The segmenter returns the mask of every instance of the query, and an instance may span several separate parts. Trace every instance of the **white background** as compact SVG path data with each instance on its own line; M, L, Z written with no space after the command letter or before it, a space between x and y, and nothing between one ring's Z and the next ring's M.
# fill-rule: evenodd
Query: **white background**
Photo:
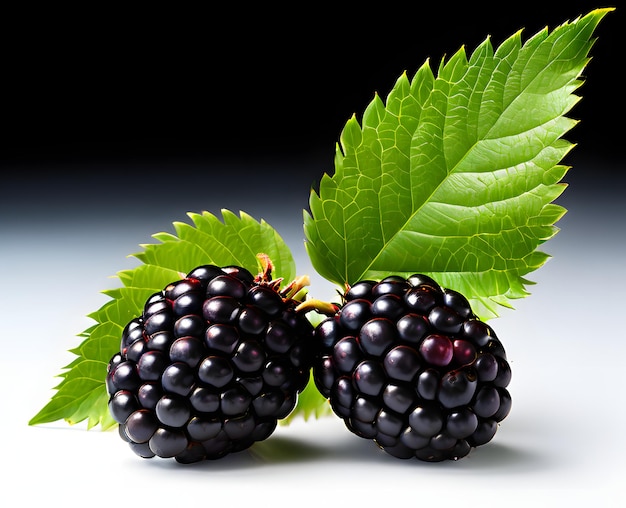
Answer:
M108 300L99 291L117 284L109 276L134 264L127 256L154 233L185 217L175 205L160 214L108 215L89 208L76 196L85 213L51 211L25 216L18 215L2 223L0 251L1 310L0 335L3 344L0 365L2 394L0 426L4 467L0 499L12 500L10 506L164 506L169 502L185 506L223 506L316 504L373 506L377 502L416 507L424 502L445 501L457 505L510 506L522 501L539 506L574 506L624 506L626 400L624 390L626 347L624 338L625 290L626 285L623 180L614 176L625 168L619 164L601 166L593 161L578 163L573 183L559 202L571 210L560 223L562 231L544 247L554 258L529 278L538 283L530 288L532 294L491 323L506 347L514 375L510 387L514 405L491 443L474 450L460 461L431 464L397 459L379 451L373 443L352 435L335 416L280 427L270 438L246 451L215 461L185 466L163 459L142 460L134 455L114 432L89 431L60 422L31 428L27 422L49 399L62 367L74 359L68 350L80 344L77 335L93 322L84 317ZM253 200L245 211L268 220L294 249L299 273L312 272L302 248L301 216ZM234 196L223 196L218 206L235 209L242 204ZM313 276L312 289L319 294L332 289Z

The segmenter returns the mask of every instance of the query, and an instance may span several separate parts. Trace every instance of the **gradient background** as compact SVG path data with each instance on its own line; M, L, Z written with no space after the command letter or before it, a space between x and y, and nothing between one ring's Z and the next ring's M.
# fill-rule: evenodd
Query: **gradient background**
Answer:
M574 167L565 179L571 185L558 201L570 211L559 224L561 232L544 247L554 258L533 275L532 295L493 323L507 348L514 375L511 390L515 406L492 442L458 463L430 465L396 460L351 434L334 418L286 426L248 452L191 468L178 468L169 461L137 461L114 433L87 432L61 423L33 428L26 423L50 398L60 369L74 357L67 352L81 342L77 335L93 322L84 317L108 300L99 291L117 285L110 275L136 264L128 255L190 211L242 210L273 225L292 249L300 273L311 273L315 295L333 294L331 286L315 276L304 252L301 210L306 208L309 190L324 172L332 172L334 146L348 117L361 114L376 90L385 97L403 70L411 76L427 57L435 64L465 44L469 54L489 33L495 46L523 26L525 37L603 5L590 2L528 2L498 8L487 4L456 7L385 2L383 7L349 13L300 5L294 12L246 7L206 14L190 10L117 10L37 11L5 16L2 46L3 80L0 206L0 278L3 282L0 328L3 351L0 373L4 390L0 422L9 474L1 497L54 504L89 497L92 505L112 501L111 484L130 499L175 499L185 487L215 500L255 501L310 492L330 499L419 501L499 491L495 500L571 501L592 501L603 507L623 502L625 397L623 392L625 251L624 217L626 212L623 142L624 95L616 71L623 65L624 12L610 13L600 25L579 103L569 116L583 120L566 138L580 144L565 161ZM164 489L152 494L133 488L144 481Z

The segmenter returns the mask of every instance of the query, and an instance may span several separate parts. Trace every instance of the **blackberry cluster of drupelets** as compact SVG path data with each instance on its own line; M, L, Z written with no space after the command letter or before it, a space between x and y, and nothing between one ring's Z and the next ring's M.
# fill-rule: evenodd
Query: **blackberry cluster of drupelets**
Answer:
M158 456L186 463L217 458L246 448L272 434L279 420L287 416L295 407L298 395L308 383L312 364L313 327L304 315L296 313L298 284L291 284L281 291L278 281L271 281L271 265L256 277L243 267L203 265L194 269L183 278L170 284L147 300L141 316L131 320L123 331L120 350L109 361L106 380L111 415L119 424L120 435L139 456L147 458Z
M315 385L350 431L363 438L369 439L393 456L434 462L465 457L471 449L489 442L512 407L508 386L512 374L503 346L491 328L474 314L468 301L460 292L444 288L426 275L389 276L380 281L363 280L346 289L340 306L325 305L328 316L314 328L305 315L316 303L301 303L297 296L304 283L296 281L280 291L280 281L271 281L271 263L267 262L265 271L256 277L242 267L203 265L149 297L140 316L131 320L123 330L120 349L109 361L106 380L110 413L119 426L120 435L140 457L172 457L183 464L213 459L247 448L272 434L279 420L289 416L313 369Z
M511 378L511 370L503 347L492 328L475 316L467 299L458 292L443 288L431 278L423 275L414 275L406 279L399 276L390 276L380 281L359 281L344 293L342 305L337 312L320 323L316 329L316 341L320 348L314 368L315 385L329 399L334 412L343 419L349 430L361 437L373 440L388 453L399 458L414 458L434 462L465 457L472 448L488 443L494 436L499 424L509 413L512 401L507 388Z

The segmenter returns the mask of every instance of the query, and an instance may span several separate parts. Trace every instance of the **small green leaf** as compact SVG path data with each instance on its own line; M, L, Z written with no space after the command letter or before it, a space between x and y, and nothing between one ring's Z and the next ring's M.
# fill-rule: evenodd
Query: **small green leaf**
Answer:
M285 418L279 421L280 425L286 426L292 423L296 418L302 418L305 422L312 418L318 419L333 414L329 401L321 395L314 382L312 372L310 381L303 391L299 394L297 404L294 410Z
M561 138L577 123L565 116L579 99L572 93L579 87L592 43L591 34L609 9L599 9L551 31L543 30L522 44L520 31L506 40L495 51L488 38L468 58L464 48L439 65L436 76L427 61L411 79L402 74L385 101L376 95L364 112L361 125L354 116L344 127L336 152L334 176L323 176L317 192L311 191L310 210L303 212L307 251L318 274L342 287L362 279L378 279L392 273L407 276L415 272L431 275L443 285L467 294L477 314L485 319L498 316L498 306L511 306L510 300L527 296L527 275L544 264L548 256L536 249L558 232L555 224L566 211L552 203L566 188L561 182L568 168L559 164L573 146Z
M222 210L223 222L211 213L189 214L193 225L180 222L173 223L176 234L160 233L153 235L160 243L144 245L143 251L133 255L144 264L117 274L122 286L103 292L112 299L88 316L96 323L81 334L82 343L70 351L77 356L60 374L61 381L55 388L56 392L48 403L28 423L34 425L63 420L73 424L87 420L88 429L98 425L105 429L116 424L109 415L107 404L108 400L105 383L107 365L111 357L119 350L122 331L129 321L140 314L147 298L197 266L204 264L243 266L255 274L260 271L258 253L268 254L274 266L273 278L283 278L285 284L295 278L295 264L289 249L277 232L263 220L259 222L243 212L238 216L226 210ZM304 408L307 415L316 408ZM305 396L305 402L311 398Z
M278 423L284 426L291 424L295 419L302 418L305 422L312 418L320 418L334 414L328 400L322 396L314 383L312 370L309 382L303 391L299 394L296 406L292 412L285 418ZM316 326L324 320L324 315L312 312L307 314L307 316L312 325Z
M269 256L274 266L274 275L290 282L295 276L295 265L290 250L275 230L264 221L258 222L250 216L242 212L238 216L227 210L222 210L223 221L208 212L188 214L193 224L174 222L175 234L161 233L153 236L162 243L143 246L144 250L133 255L144 263L183 274L199 264L198 260L203 260L222 266L233 264L244 267L255 273L259 271L258 253L263 252Z

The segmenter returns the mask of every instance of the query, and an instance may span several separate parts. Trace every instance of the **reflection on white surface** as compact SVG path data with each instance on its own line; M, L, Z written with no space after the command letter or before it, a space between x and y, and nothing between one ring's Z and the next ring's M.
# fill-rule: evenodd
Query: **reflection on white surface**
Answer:
M338 500L386 501L390 499L420 502L495 490L502 491L496 499L536 500L543 507L551 500L594 502L593 506L616 506L625 499L620 484L626 472L622 457L626 451L619 426L626 420L621 363L626 356L626 343L620 321L623 314L626 268L622 260L626 247L622 220L626 211L623 201L579 187L566 194L570 211L561 224L562 231L544 247L554 258L530 278L538 283L530 288L532 294L492 323L507 350L514 375L510 387L514 406L493 440L457 462L430 464L397 459L380 451L373 443L350 434L341 421L333 417L279 427L273 436L245 451L215 461L185 466L163 459L142 460L135 456L114 432L88 431L60 423L30 428L26 422L48 401L60 369L73 358L66 350L79 345L77 335L91 323L85 316L107 301L99 291L116 283L107 277L133 264L125 257L167 224L126 220L121 224L101 221L95 229L92 224L44 218L2 224L0 277L3 282L0 333L4 344L0 374L4 386L1 424L6 470L3 481L3 498L19 496L20 504L110 506L122 494L126 502L179 501L182 492L235 506L264 499L284 502ZM270 210L268 221L281 231L288 244L293 245L299 273L312 272L301 245L300 216ZM313 277L312 289L321 292L333 290Z

